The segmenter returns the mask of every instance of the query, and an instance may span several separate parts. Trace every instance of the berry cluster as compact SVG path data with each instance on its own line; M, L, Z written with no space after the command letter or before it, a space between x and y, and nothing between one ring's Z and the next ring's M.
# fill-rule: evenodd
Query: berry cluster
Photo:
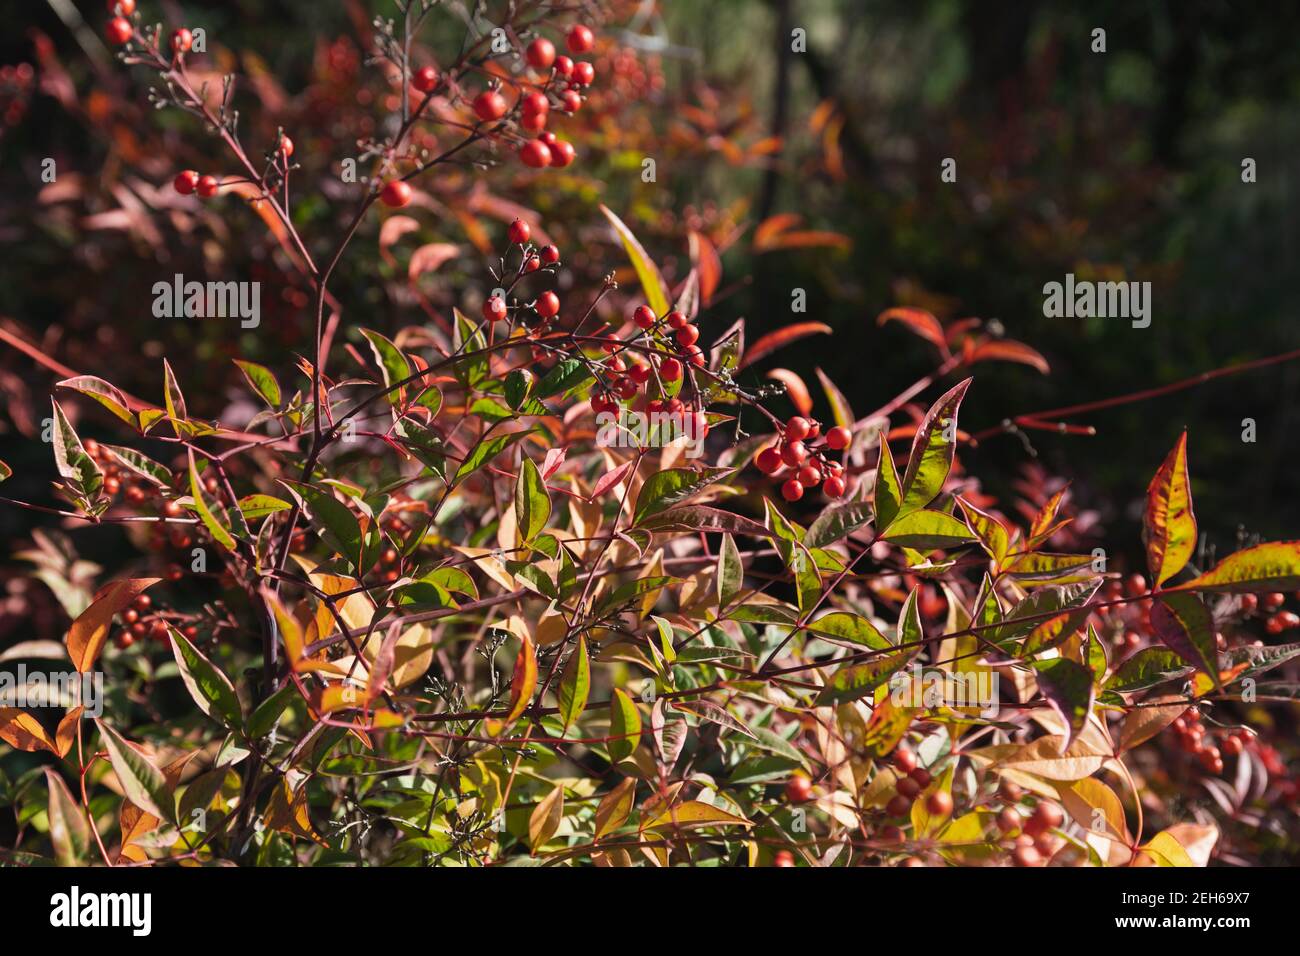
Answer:
M594 390L591 399L592 410L597 414L617 411L620 401L634 401L644 386L647 391L645 412L688 417L697 437L704 437L708 430L703 403L687 402L669 395L690 368L705 369L708 359L698 344L700 331L683 312L672 309L660 318L648 305L639 305L633 313L633 322L640 332L631 344L612 338L602 342L602 349L609 356L595 367L601 384ZM652 384L661 397L649 398ZM645 348L645 355L633 350Z
M508 237L511 245L518 248L520 259L513 278L511 289L523 276L541 272L554 275L560 263L560 251L555 245L548 245L537 248L530 244L531 227L521 219L515 219L508 228ZM534 333L540 334L548 330L560 312L561 304L559 297L554 291L545 290L526 306L510 306L503 295L494 294L485 301L482 308L482 317L489 323L505 321L510 317L512 311L526 310L538 317L532 327ZM504 277L506 260L503 258L499 278Z
M843 465L830 460L825 454L826 450L843 451L849 448L852 438L850 430L842 425L830 428L821 442L809 445L821 436L821 426L819 422L800 416L794 416L788 419L776 444L765 447L755 457L755 466L767 476L782 477L787 467L793 471L793 475L784 481L781 489L784 499L792 502L801 499L807 490L821 485L824 494L830 498L839 498L845 493L846 487Z
M1197 709L1190 709L1173 721L1171 727L1182 750L1196 759L1207 773L1221 775L1224 769L1224 755L1236 757L1241 755L1245 750L1254 748L1256 744L1255 734L1247 728L1217 732L1218 746L1214 742L1214 736L1207 730Z
M201 175L195 170L184 170L176 176L173 182L173 186L176 192L182 195L196 194L202 198L211 198L218 193L221 183L214 175ZM292 148L290 144L290 152Z

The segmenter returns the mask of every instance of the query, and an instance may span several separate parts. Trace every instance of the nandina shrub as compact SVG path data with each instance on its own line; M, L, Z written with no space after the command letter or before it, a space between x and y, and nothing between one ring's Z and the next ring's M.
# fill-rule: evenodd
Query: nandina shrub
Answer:
M751 386L743 372L789 343L829 329L807 321L746 343L744 324L710 303L720 266L698 233L685 246L691 269L672 284L614 210L602 222L621 242L639 291L626 302L608 262L603 281L566 288L566 256L533 217L511 221L478 283L492 293L423 330L336 329L330 279L358 235L377 232L385 256L410 223L394 220L438 208L423 185L458 161L501 159L549 174L583 158L547 132L550 112L575 108L602 78L580 58L603 42L598 27L539 3L513 7L503 49L472 35L448 66L412 62L410 41L434 5L399 3L400 24L377 23L378 63L399 75L389 136L366 144L369 174L353 185L354 210L330 242L296 228L294 171L311 130L277 130L260 157L242 142L228 84L219 98L192 79L193 31L159 31L119 0L105 30L127 65L154 72L156 96L199 117L236 171L174 169L173 189L192 203L227 203L228 216L260 216L310 286L314 334L269 365L238 357L230 371L258 412L233 422L204 417L210 397L186 392L187 360L161 362L159 401L141 400L93 374L61 380L47 426L62 505L21 504L72 526L119 525L133 549L100 576L78 560L74 534L42 529L22 555L67 611L61 649L77 675L102 676L105 694L64 699L57 715L18 706L0 709L5 794L15 813L17 862L479 865L516 861L563 865L1204 865L1214 853L1256 854L1234 827L1268 812L1289 837L1295 789L1277 752L1245 723L1249 704L1293 697L1295 683L1267 674L1300 654L1279 638L1298 623L1282 592L1300 586L1300 543L1256 543L1209 565L1198 554L1186 434L1153 470L1143 515L1147 572L1122 574L1075 515L1065 488L1031 473L1014 508L988 497L961 465L960 406L980 362L1011 361L1048 371L1041 355L967 320L945 326L916 308L884 311L937 350L938 367L864 417L823 374L824 413L796 371L772 370L777 385ZM1219 808L1179 814L1159 798L1199 779ZM118 442L83 441L66 406L113 421ZM1014 418L996 430L1061 428L1077 407ZM7 661L48 658L48 641L6 651ZM912 401L942 382L948 386L925 410Z

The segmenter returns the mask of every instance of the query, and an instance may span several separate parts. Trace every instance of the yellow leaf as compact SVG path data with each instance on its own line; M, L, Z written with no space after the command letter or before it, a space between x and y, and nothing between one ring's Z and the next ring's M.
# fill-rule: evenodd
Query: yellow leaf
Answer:
M562 785L557 785L534 809L529 820L529 841L534 853L554 836L563 818L564 805Z
M691 828L732 825L753 826L752 822L700 801L688 801L664 810L642 828L648 830L678 828L684 829Z
M113 581L104 586L96 593L92 602L72 623L65 640L69 657L78 671L84 674L92 669L106 640L114 615L128 606L135 598L161 579L157 578L136 578Z

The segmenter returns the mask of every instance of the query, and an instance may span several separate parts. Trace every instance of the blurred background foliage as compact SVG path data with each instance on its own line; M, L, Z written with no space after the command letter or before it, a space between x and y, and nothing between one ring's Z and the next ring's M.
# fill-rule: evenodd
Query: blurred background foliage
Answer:
M806 339L748 371L756 381L775 364L803 373L828 418L811 368L823 368L862 416L935 366L930 346L875 317L891 305L921 306L948 320L977 315L1041 351L1053 366L1049 377L1022 365L983 363L962 413L966 430L989 428L1011 415L1117 395L1295 347L1296 156L1300 154L1300 60L1293 51L1300 9L1205 0L992 3L900 0L615 0L595 58L599 76L587 108L552 125L579 148L574 167L535 175L506 155L474 154L493 168L447 167L409 211L418 228L380 249L378 216L369 220L331 287L344 309L332 371L342 375L359 323L389 332L444 325L452 305L475 309L488 287L488 254L519 209L533 210L566 257L565 291L580 303L622 258L596 208L603 201L630 223L673 282L685 276L692 230L721 252L722 272L704 319L705 338L746 316L750 340L793 321L825 321L836 334ZM160 400L162 356L172 358L196 412L214 418L247 401L231 358L238 354L287 371L311 336L309 286L259 217L233 196L200 207L171 193L169 180L181 167L230 174L218 145L189 115L148 105L149 74L122 69L100 40L105 13L100 0L27 0L1 39L0 320L7 331L78 372L101 375L148 401ZM990 492L1005 497L1032 458L1073 484L1080 505L1099 510L1108 543L1138 553L1138 505L1147 477L1187 426L1199 518L1222 552L1235 546L1237 529L1269 539L1293 537L1300 522L1300 476L1292 448L1300 373L1293 362L1076 419L1099 429L1095 437L1038 433L997 437L962 455ZM327 255L357 195L337 174L359 137L384 135L398 91L382 70L366 64L374 15L393 15L385 0L141 2L149 18L207 28L210 54L196 68L240 73L241 131L252 156L265 153L281 125L295 139L294 218L316 257ZM49 451L34 441L56 373L8 346L0 347L1 456L14 465L13 496L44 501ZM240 333L233 325L153 319L151 285L176 274L263 282L262 327ZM1153 323L1044 318L1042 286L1066 275L1152 282ZM417 60L449 63L465 38L466 5L449 3L429 19ZM428 272L410 268L415 248L450 242L458 253ZM634 280L626 282L605 317L636 304ZM87 436L109 422L77 401ZM24 517L0 513L6 538L24 531ZM42 158L57 160L58 183L40 183ZM455 131L430 129L425 145L452 144ZM1242 158L1257 160L1258 182L1242 183ZM957 183L940 182L942 160L957 160ZM1258 443L1241 442L1245 417L1258 422ZM1106 53L1091 52L1093 28L1106 29ZM790 312L794 289L806 290L807 313ZM806 30L806 52L791 51L793 29ZM655 159L655 182L643 182L643 159Z

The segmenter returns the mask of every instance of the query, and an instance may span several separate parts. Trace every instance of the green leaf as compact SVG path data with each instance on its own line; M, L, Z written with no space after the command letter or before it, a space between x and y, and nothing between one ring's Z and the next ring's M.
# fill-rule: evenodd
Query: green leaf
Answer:
M498 436L478 442L463 461L454 478L453 484L458 484L467 477L493 459L508 446L521 439L531 432L521 431Z
M743 587L744 568L739 552L731 535L723 533L716 572L719 607L726 607Z
M468 388L472 388L487 379L489 374L488 355L477 354L487 346L482 330L476 324L457 309L454 309L455 326L454 346L455 354L463 356L453 364L453 372L462 385Z
M61 477L68 481L71 488L80 497L88 499L97 495L103 484L102 472L86 452L77 434L68 421L59 404L52 400L53 413L52 438L56 467Z
M948 438L946 433L950 432L955 436L959 404L973 379L967 378L944 394L930 409L916 432L907 469L902 482L903 494L899 510L900 515L923 508L939 494L950 471L954 458L956 442Z
M365 570L364 559L365 541L357 518L348 507L339 501L328 491L306 483L280 479L281 484L290 490L304 506L309 516L329 546L339 553L359 572Z
M1038 688L1050 705L1066 722L1065 748L1069 745L1082 730L1092 709L1094 697L1093 673L1089 668L1065 657L1033 662Z
M563 730L566 734L585 708L590 690L590 666L585 635L580 635L577 644L566 665L560 684L558 694L560 715L563 722Z
M134 425L134 417L129 409L127 399L115 386L100 378L88 375L69 378L56 383L58 387L68 388L89 396L101 404L122 421Z
M958 495L956 500L962 509L967 525L972 533L979 539L981 545L999 567L1010 550L1011 538L1008 528L998 519L991 514L980 509Z
M539 400L567 393L581 387L594 380L586 365L579 360L567 358L560 361L548 371L534 389L534 396Z
M1149 688L1169 680L1185 677L1192 669L1177 652L1165 648L1149 647L1139 651L1125 660L1104 684L1105 690L1120 693L1131 693Z
M203 713L233 730L240 728L242 721L242 710L234 687L228 677L175 628L168 624L168 631L172 641L173 651L181 677L189 693Z
M614 227L639 278L647 303L657 316L662 317L671 309L667 287L657 267L628 227L608 208L602 204L600 209Z
M733 473L734 469L708 467L698 470L686 468L670 469L656 472L645 481L638 496L634 511L633 525L639 525L647 518L662 513L698 493L708 486Z
M515 369L507 375L504 386L504 394L507 402L512 409L519 410L530 395L535 383L535 376L527 369Z
M1166 646L1175 651L1187 662L1208 675L1212 680L1216 688L1221 688L1214 623L1207 607L1196 595L1182 592L1170 592L1162 595L1152 604L1150 612L1151 625L1157 639Z
M904 667L917 652L917 648L909 648L890 655L876 657L861 663L845 665L835 672L820 692L814 706L836 705L853 701L874 693L876 689L886 683L893 674Z
M249 738L255 740L266 736L275 728L286 708L299 696L294 684L289 682L257 706L247 721L246 733Z
M45 772L48 794L48 819L49 835L59 866L72 867L85 865L91 844L91 836L88 822L81 806L73 797L66 784L57 771L47 766Z
M946 513L925 509L921 509L904 514L893 522L881 537L897 545L923 551L955 548L977 540L965 523Z
M812 632L878 650L892 648L892 643L869 621L860 615L845 611L831 611L806 624L806 629Z
M876 530L882 533L887 530L898 515L902 497L899 479L891 450L883 433L880 442L880 453L874 492L874 509L877 516Z
M171 366L166 358L164 360L165 405L177 437L185 437L189 432L182 426L188 419L185 400Z
M1289 590L1300 587L1300 540L1265 543L1241 550L1227 557L1211 570L1179 586L1185 590L1200 590L1254 592L1269 590Z
M231 552L237 548L224 508L206 491L203 481L199 476L193 451L188 451L190 485L195 507L203 524L216 541Z
M998 626L986 629L982 633L986 639L1008 651L1013 643L1029 634L1045 620L1047 615L1085 606L1100 586L1100 577L1089 581L1070 585L1050 585L1036 590L1018 603Z
M252 494L238 500L238 506L245 519L250 520L263 517L282 511L291 510L292 506L287 502L274 496L262 494Z
M864 501L853 501L830 506L810 525L803 541L811 549L826 547L859 529L870 521L872 514L871 504Z
M552 508L550 497L539 469L531 458L524 457L522 461L515 488L515 504L516 522L521 536L525 542L531 542L544 530L550 517Z
M1195 551L1197 536L1197 525L1194 513L1187 464L1187 434L1184 430L1175 447L1162 464L1148 487L1143 523L1143 535L1146 545L1148 565L1155 587L1159 586L1182 570Z
M143 454L133 449L102 443L101 447L108 451L118 462L131 471L159 487L169 487L172 480L172 474L169 468Z
M402 351L390 340L378 332L366 329L360 330L369 343L376 360L382 372L384 386L391 389L396 383L404 382L412 373L409 361ZM404 386L388 393L389 402L394 405L399 405L404 401L405 390Z
M614 688L610 703L610 733L609 750L611 762L616 763L631 756L635 751L639 742L642 726L641 718L635 704L624 691Z
M254 362L236 359L235 363L240 369L252 389L273 409L278 409L282 400L282 395L280 387L273 373L266 367Z
M175 799L162 772L147 758L104 722L97 718L96 723L109 758L127 799L141 809L167 822L176 823Z

